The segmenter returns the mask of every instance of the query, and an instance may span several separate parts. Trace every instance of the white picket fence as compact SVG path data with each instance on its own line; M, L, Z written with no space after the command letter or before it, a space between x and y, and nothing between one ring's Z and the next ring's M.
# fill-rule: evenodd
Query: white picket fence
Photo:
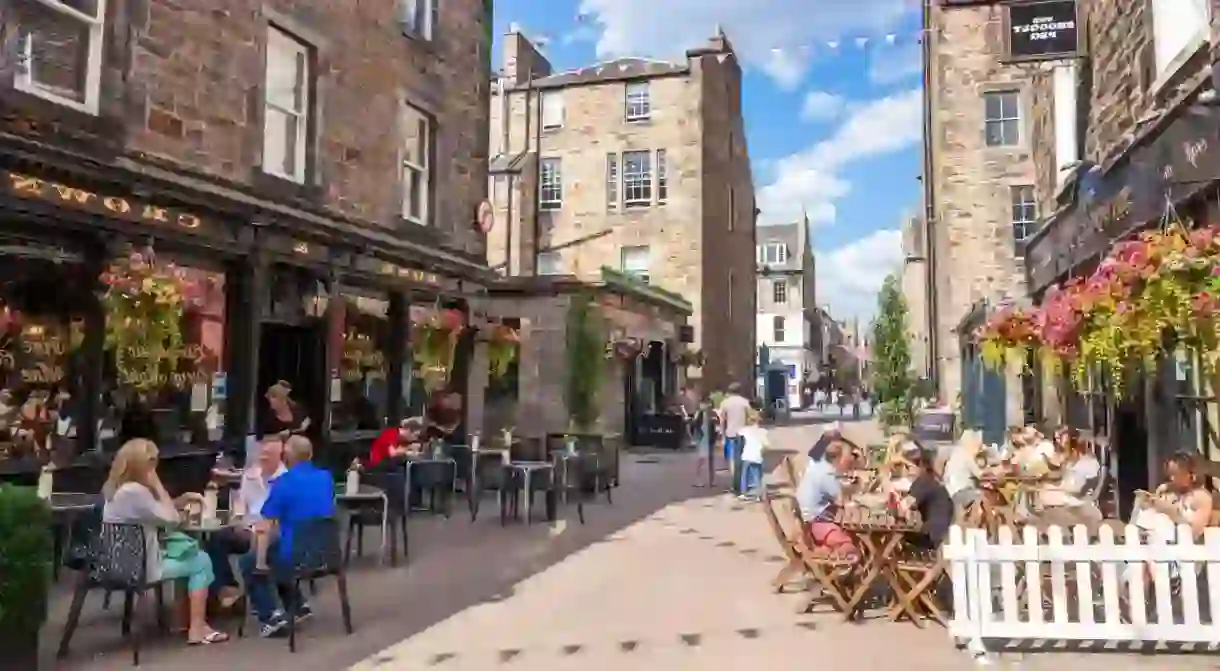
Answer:
M1034 529L1026 527L1018 543L1011 528L1001 527L998 542L989 542L983 530L953 527L945 552L953 587L953 613L949 634L958 639L974 642L996 639L1011 641L1063 641L1220 644L1220 529L1208 528L1201 544L1195 541L1186 526L1172 534L1160 533L1144 541L1136 528L1128 526L1123 542L1116 542L1112 529L1102 528L1097 538L1091 540L1083 527L1072 528L1069 540L1062 529L1052 526L1043 541ZM1151 589L1147 588L1147 575L1152 577Z

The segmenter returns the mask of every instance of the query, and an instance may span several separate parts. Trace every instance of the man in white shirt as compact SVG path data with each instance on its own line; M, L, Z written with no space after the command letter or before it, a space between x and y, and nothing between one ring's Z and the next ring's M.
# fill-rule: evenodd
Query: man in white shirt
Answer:
M724 438L724 455L726 460L730 465L733 488L737 493L741 495L740 468L742 445L741 431L746 427L748 417L751 407L748 400L741 395L741 384L734 382L729 385L727 396L722 400L718 409Z
M206 541L204 550L211 556L214 575L213 589L224 607L229 608L240 598L241 594L230 559L231 555L244 555L251 550L252 535L250 531L254 523L261 520L261 510L267 499L272 482L285 472L285 467L283 462L284 444L277 436L264 440L259 447L257 461L243 471L239 490L230 513L235 518L240 513L240 520L233 519L230 526L213 535Z

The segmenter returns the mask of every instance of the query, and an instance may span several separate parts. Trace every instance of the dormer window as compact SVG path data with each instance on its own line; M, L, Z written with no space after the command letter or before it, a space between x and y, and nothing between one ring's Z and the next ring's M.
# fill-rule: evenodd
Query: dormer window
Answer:
M759 263L766 265L783 264L787 262L789 256L787 244L774 242L760 246L757 254Z

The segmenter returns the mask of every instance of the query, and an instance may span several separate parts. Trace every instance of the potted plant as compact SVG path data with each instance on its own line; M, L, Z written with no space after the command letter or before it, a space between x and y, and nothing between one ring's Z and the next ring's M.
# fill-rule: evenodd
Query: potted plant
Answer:
M503 376L508 370L511 363L516 359L519 348L520 340L517 330L504 324L499 324L492 328L488 345L488 358L489 372L494 379Z
M460 311L453 309L445 309L434 314L427 320L415 325L411 341L414 359L418 365L427 391L433 391L445 385L452 367L458 341L466 326L465 317Z
M580 295L572 298L567 317L566 332L567 377L565 388L565 400L571 425L578 431L590 432L595 428L600 417L599 401L607 364L605 353L605 329L602 317L590 296Z
M52 563L51 513L46 503L38 497L34 489L0 484L0 577L0 646L9 668L38 669L39 633L47 615Z

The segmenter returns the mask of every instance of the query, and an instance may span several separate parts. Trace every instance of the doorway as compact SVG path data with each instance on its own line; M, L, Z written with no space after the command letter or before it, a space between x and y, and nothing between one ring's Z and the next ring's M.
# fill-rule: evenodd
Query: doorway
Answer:
M319 321L312 324L291 324L272 322L263 322L260 331L257 395L256 400L258 427L265 426L270 407L262 396L270 386L281 380L288 382L292 388L292 398L311 419L310 437L316 439L322 423L326 381L324 361L323 334Z

